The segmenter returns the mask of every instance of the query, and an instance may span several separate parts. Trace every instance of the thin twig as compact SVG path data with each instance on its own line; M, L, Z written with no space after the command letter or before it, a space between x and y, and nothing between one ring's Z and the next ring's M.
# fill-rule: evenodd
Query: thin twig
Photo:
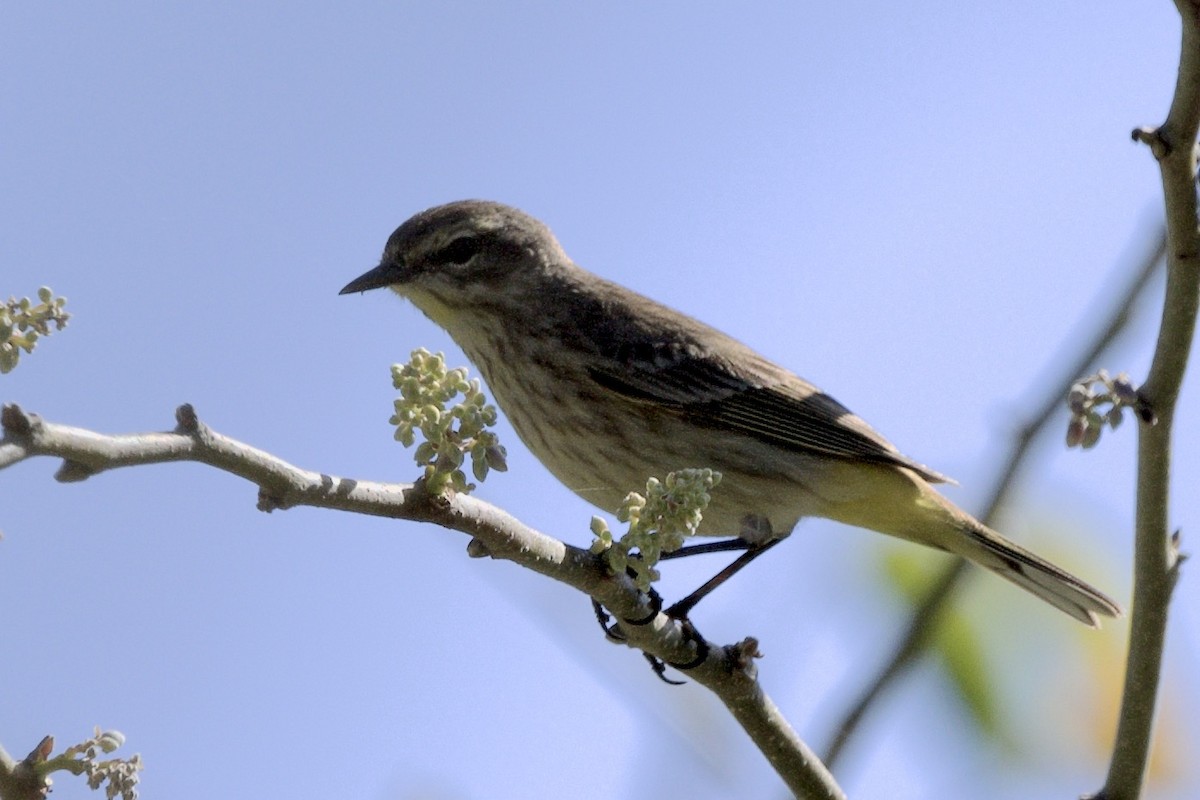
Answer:
M1091 370L1103 352L1111 345L1128 323L1134 304L1149 283L1164 255L1166 246L1166 230L1160 227L1149 241L1147 248L1119 294L1117 303L1108 314L1106 324L1080 349L1073 340L1070 344L1071 352L1056 357L1053 361L1065 361L1066 365L1056 378L1047 382L1048 390L1027 421L1014 434L1009 453L984 505L980 519L989 526L1013 489L1020 469L1025 465L1033 443L1048 430L1048 424L1074 381ZM842 718L824 760L831 770L867 712L890 686L910 668L925 650L942 612L966 576L973 573L964 559L957 559L945 568L914 612L905 633L890 658Z
M80 481L107 469L176 461L196 461L244 478L259 487L258 508L269 511L303 505L431 523L473 536L468 553L511 561L586 593L623 619L649 619L648 624L622 626L628 644L671 664L689 664L687 675L719 696L797 798L844 800L844 795L829 772L802 741L758 683L754 661L759 656L753 639L725 647L712 643L652 607L645 595L624 575L611 575L599 557L528 527L498 507L466 495L433 496L419 484L391 484L356 480L303 470L275 456L213 431L201 422L190 405L177 409L178 428L171 432L112 436L43 421L11 404L0 411L0 469L40 455L65 459L56 476L60 481Z
M1139 393L1158 421L1139 423L1137 505L1134 556L1134 587L1128 659L1116 739L1105 786L1098 797L1108 800L1133 800L1141 794L1149 756L1170 599L1181 561L1178 537L1170 532L1168 519L1172 429L1175 410L1194 336L1200 297L1200 231L1197 226L1196 145L1200 124L1200 4L1193 0L1175 0L1182 19L1181 56L1176 88L1165 123L1156 130L1136 129L1133 137L1148 144L1160 164L1168 238L1167 279L1161 327L1149 374Z

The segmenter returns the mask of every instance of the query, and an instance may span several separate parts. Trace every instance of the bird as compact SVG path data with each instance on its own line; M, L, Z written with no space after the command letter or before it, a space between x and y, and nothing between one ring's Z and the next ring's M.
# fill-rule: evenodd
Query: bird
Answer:
M721 331L574 264L546 224L516 208L486 200L463 200L429 208L405 221L389 236L379 264L344 286L341 295L389 287L445 330L481 373L496 402L528 449L564 486L599 508L613 513L631 490L645 485L647 478L687 468L710 468L723 474L696 532L700 536L728 536L752 553L762 552L790 534L802 518L819 516L953 553L999 575L1087 625L1099 628L1099 617L1120 617L1121 606L1089 584L990 529L936 490L951 479L906 456L866 422L821 389Z

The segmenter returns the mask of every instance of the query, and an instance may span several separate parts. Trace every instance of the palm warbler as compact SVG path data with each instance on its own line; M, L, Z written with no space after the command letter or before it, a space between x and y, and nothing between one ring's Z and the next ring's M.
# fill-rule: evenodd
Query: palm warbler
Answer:
M759 547L789 534L803 516L823 517L896 536L963 556L1011 581L1088 625L1097 626L1097 615L1118 616L1118 605L1083 581L1002 537L944 498L932 485L948 479L902 454L870 426L820 389L712 327L581 269L570 260L546 225L518 210L490 201L462 201L432 208L407 220L389 238L379 265L348 284L342 294L389 287L445 329L479 369L498 403L527 447L566 487L608 512L648 478L688 467L710 467L723 473L698 533L738 536Z

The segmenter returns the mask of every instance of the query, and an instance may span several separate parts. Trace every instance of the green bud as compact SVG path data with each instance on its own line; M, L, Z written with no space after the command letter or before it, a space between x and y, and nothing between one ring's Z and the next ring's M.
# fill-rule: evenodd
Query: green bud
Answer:
M492 469L501 472L507 471L506 449L502 445L496 444L489 444L486 449L486 458L489 465ZM492 440L496 439L493 435Z
M464 458L464 454L461 449L453 448L449 448L439 452L438 466L439 470L444 471L456 470L462 465Z
M482 458L472 458L472 472L474 477L481 482L485 480L489 470L489 466L486 460Z
M101 750L106 753L113 752L124 744L125 738L119 731L111 730L113 731L106 731L97 737L97 743Z
M418 465L424 465L430 463L437 455L437 449L434 443L427 441L419 444L414 454L414 459Z

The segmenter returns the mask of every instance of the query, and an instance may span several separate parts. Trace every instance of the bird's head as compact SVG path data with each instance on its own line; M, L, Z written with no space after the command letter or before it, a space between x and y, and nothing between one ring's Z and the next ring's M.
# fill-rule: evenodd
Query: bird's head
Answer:
M379 265L344 286L341 295L387 287L405 297L444 328L452 329L458 316L509 301L519 302L529 297L547 276L570 267L570 262L550 230L538 220L514 208L490 201L466 200L431 208L407 220L389 237Z

